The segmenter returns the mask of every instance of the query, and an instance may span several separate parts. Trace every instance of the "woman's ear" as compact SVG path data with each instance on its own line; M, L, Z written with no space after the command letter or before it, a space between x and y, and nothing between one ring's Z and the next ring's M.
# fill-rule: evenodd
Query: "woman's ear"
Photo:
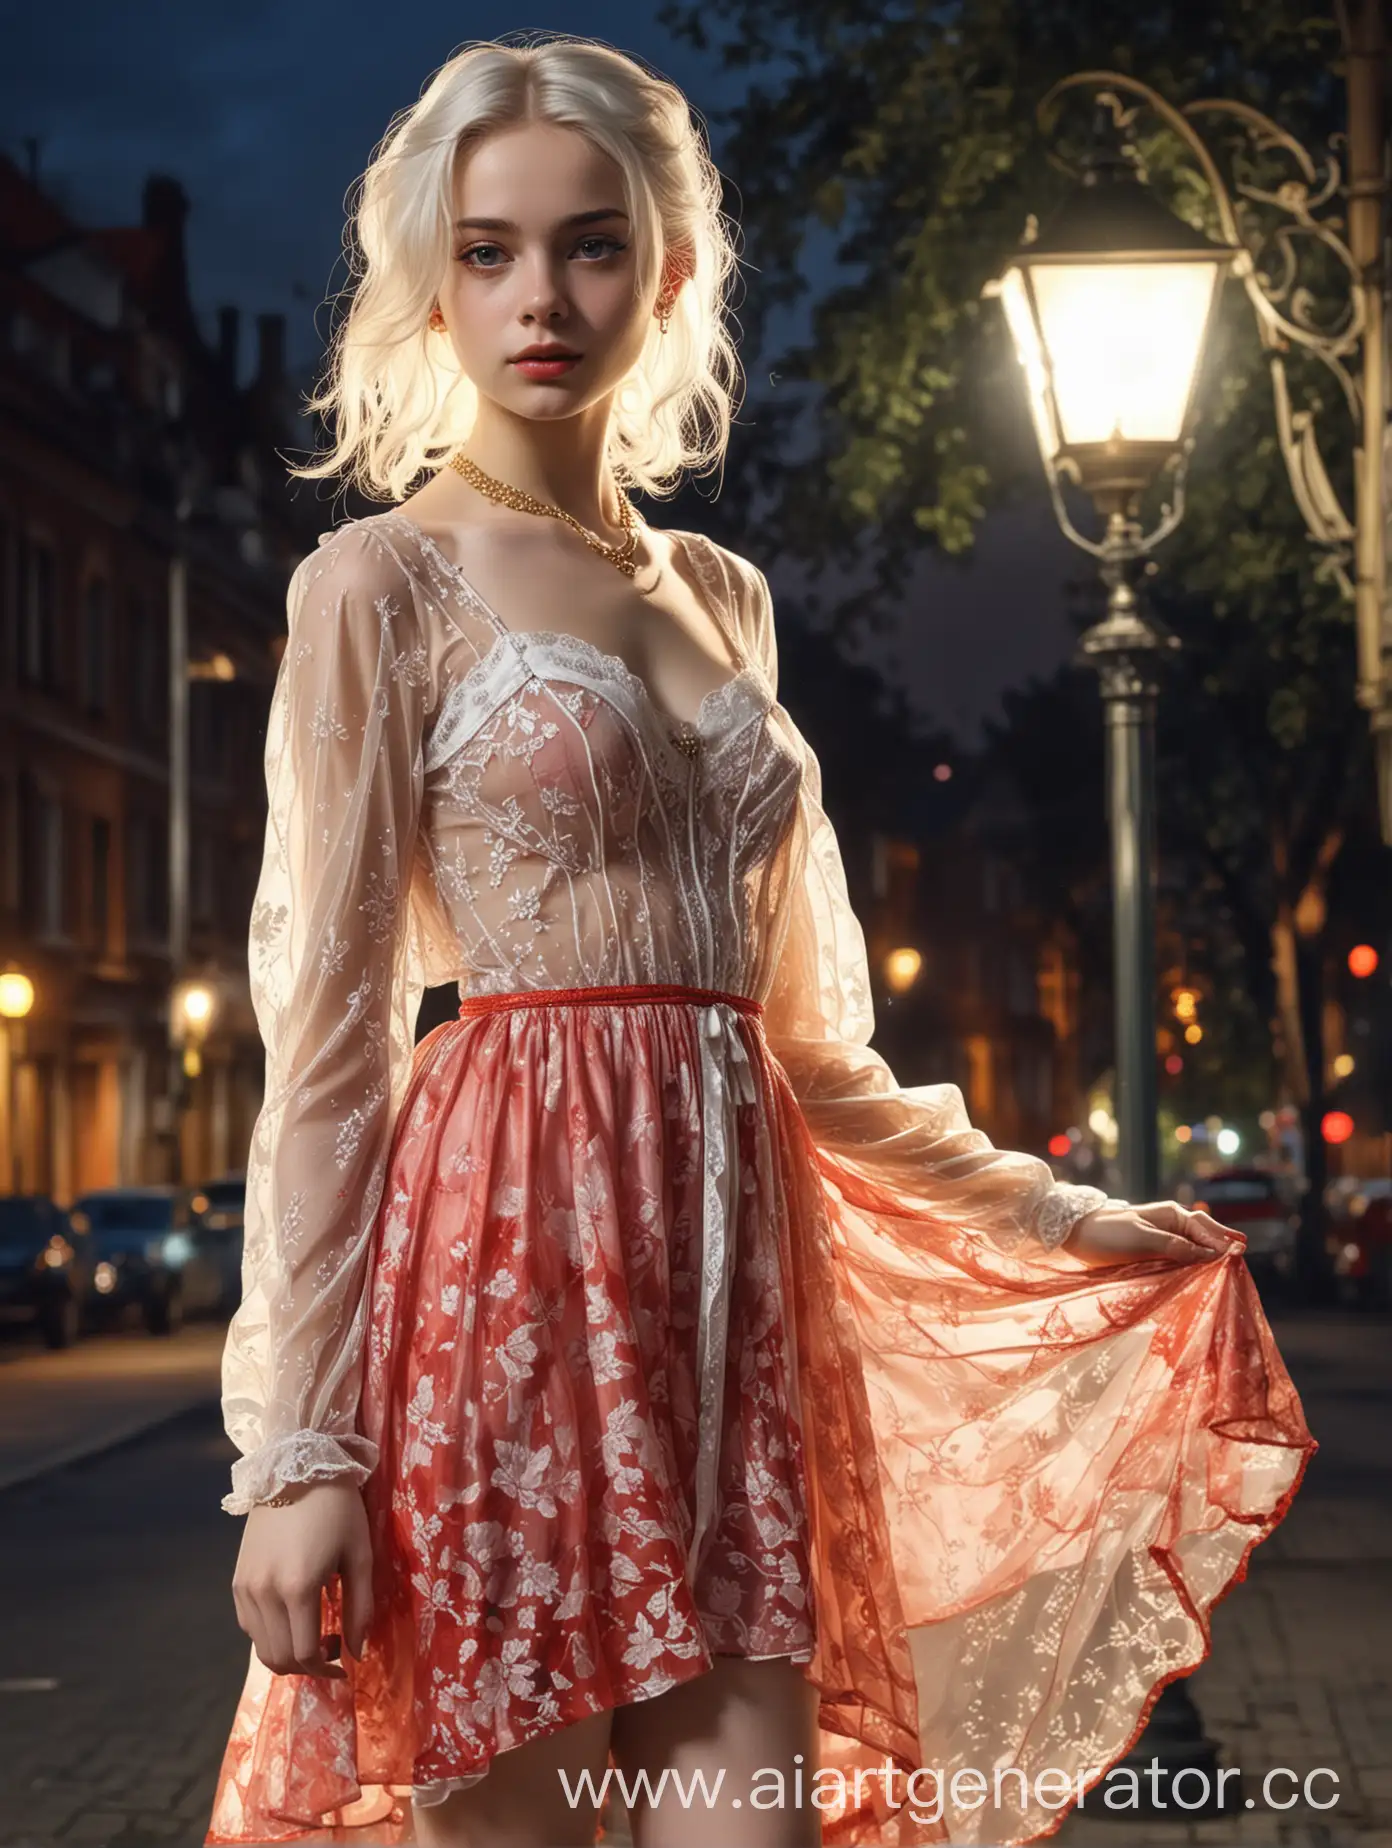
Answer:
M669 311L678 294L683 283L691 278L694 272L694 257L688 246L676 245L668 248L664 253L661 279L658 291L658 304Z

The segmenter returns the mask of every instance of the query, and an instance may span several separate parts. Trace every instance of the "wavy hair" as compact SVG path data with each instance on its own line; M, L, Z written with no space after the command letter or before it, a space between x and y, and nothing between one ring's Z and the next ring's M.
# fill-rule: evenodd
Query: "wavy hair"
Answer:
M666 253L679 250L690 273L678 292L666 336L653 321L640 357L615 393L608 432L608 456L618 482L659 497L672 494L685 471L709 474L723 459L741 371L726 320L728 287L736 268L732 223L721 210L721 186L699 119L680 90L631 58L594 40L549 35L523 44L472 42L439 69L414 104L394 118L355 191L345 242L351 303L332 340L326 373L306 405L332 432L331 448L289 473L302 479L343 475L370 498L400 500L421 471L439 468L474 426L478 393L456 361L447 333L430 330L426 321L450 261L453 181L459 152L498 128L538 120L578 130L620 166L634 229L639 294L655 292Z

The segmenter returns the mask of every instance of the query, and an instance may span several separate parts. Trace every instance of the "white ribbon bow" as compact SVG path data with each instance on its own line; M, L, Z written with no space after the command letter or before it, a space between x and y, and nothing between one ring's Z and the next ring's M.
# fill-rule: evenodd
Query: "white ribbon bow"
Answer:
M704 1154L701 1280L697 1338L698 1404L698 1442L694 1527L687 1569L688 1582L694 1584L701 1551L714 1517L722 1429L730 1298L734 1270L738 1180L738 1104L755 1102L758 1089L738 1022L738 1012L727 1001L708 1005L701 1016L702 1136Z

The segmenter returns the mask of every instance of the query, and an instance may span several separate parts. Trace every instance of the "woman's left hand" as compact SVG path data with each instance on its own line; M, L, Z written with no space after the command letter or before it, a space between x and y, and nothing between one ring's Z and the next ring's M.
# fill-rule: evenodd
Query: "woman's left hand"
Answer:
M1245 1249L1244 1235L1223 1226L1203 1210L1189 1209L1173 1200L1134 1206L1118 1200L1108 1200L1077 1223L1068 1242L1068 1248L1084 1255L1117 1259L1162 1255L1176 1263L1205 1262L1219 1257L1232 1248Z

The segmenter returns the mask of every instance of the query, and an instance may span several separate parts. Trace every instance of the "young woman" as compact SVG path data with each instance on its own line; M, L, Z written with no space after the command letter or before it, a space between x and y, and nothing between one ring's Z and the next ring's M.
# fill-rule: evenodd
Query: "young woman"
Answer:
M1239 1236L1170 1202L1132 1208L989 1144L950 1085L902 1089L874 1051L867 963L811 751L780 701L770 592L756 566L696 534L648 525L628 492L660 496L723 453L736 368L721 309L732 262L716 177L681 93L607 47L566 39L473 46L447 63L387 136L367 175L356 218L363 264L324 398L337 442L313 473L349 471L391 508L328 533L296 572L266 751L270 815L250 952L268 1079L250 1160L245 1293L225 1354L226 1422L242 1454L226 1507L248 1517L233 1592L254 1649L207 1839L529 1844L592 1841L606 1766L651 1777L631 1806L641 1845L1032 1839L1130 1746L1159 1687L1208 1653L1208 1611L1285 1508L1314 1444L1251 1287ZM422 984L459 980L462 1016L411 1045ZM684 1803L662 1771L707 1779ZM970 1774L1016 1773L982 1800Z

